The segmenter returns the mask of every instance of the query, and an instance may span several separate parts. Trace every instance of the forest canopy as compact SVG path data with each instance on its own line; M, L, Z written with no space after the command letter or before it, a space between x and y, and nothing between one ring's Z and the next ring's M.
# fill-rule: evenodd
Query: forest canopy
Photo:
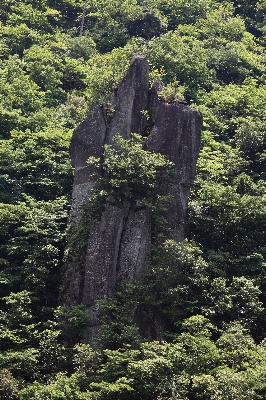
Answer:
M2 0L0 6L0 278L1 301L0 322L0 399L77 400L86 399L199 400L261 400L266 398L266 250L265 246L266 206L265 180L266 168L266 0ZM201 111L203 118L202 142L197 168L197 178L190 194L187 221L187 239L181 244L168 240L156 249L143 279L118 291L113 298L101 305L103 324L100 334L101 350L96 350L84 342L84 330L90 317L83 306L65 307L59 301L67 240L67 219L70 207L73 173L69 156L69 144L73 129L85 118L93 102L105 102L125 72L133 55L139 51L149 60L151 84L158 77L164 84L164 99L181 98ZM131 303L147 306L161 316L164 325L163 342L144 342L130 318ZM129 195L134 197L134 188L129 187ZM110 160L114 150L108 148Z

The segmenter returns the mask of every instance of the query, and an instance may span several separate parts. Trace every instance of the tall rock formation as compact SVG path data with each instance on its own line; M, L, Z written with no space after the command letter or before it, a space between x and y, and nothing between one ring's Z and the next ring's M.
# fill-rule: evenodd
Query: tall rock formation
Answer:
M111 95L109 106L94 104L91 108L87 118L80 124L74 132L71 143L71 157L75 172L71 211L69 225L78 234L80 225L84 223L84 214L86 214L86 203L93 194L93 190L98 180L94 166L87 163L88 157L103 158L104 144L113 144L113 137L118 133L125 139L129 139L132 132L146 136L145 150L162 154L172 161L178 177L172 182L163 183L159 189L159 194L168 195L167 206L163 212L170 238L179 241L184 240L185 216L190 186L194 181L200 142L200 134L202 121L200 113L183 102L168 103L159 99L158 94L162 87L158 80L149 90L149 70L147 60L140 55L135 55L116 91ZM87 231L86 242L76 257L69 257L66 267L64 282L63 302L67 305L84 304L92 317L92 326L97 327L98 321L98 301L112 296L117 285L139 278L152 245L151 217L149 208L141 207L122 207L109 196L102 208L90 221L89 226L85 227ZM107 107L112 109L112 117Z

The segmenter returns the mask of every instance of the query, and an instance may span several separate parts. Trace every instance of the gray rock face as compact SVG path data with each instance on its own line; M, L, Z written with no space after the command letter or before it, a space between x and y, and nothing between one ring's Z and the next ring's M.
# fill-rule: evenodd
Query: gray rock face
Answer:
M149 107L152 120L152 128L146 142L147 150L165 155L168 159L174 163L177 174L177 178L175 184L162 185L161 190L161 195L169 195L171 199L164 214L164 216L168 224L173 239L179 241L183 240L185 236L184 230L185 226L185 216L190 187L194 181L196 170L196 165L200 143L200 131L202 122L200 113L196 110L183 103L178 102L171 104L159 101L155 83L151 90Z
M115 114L110 124L106 137L106 143L110 144L114 135L118 133L125 139L129 139L132 132L141 134L145 123L145 116L140 112L147 108L149 89L149 78L148 63L143 57L136 55L132 60L129 68L126 74L120 83L116 92L111 97L112 104L115 110Z
M185 233L185 215L190 187L194 180L199 149L202 120L199 112L180 102L170 104L159 100L157 92L161 89L158 81L149 89L148 61L139 54L132 59L130 66L110 100L114 114L111 120L107 115L106 106L92 105L88 117L75 129L71 143L71 155L72 163L75 168L75 175L72 199L72 207L69 220L70 227L78 227L84 215L86 203L91 196L97 180L93 166L89 165L86 161L91 156L102 159L104 144L112 144L113 136L118 133L125 139L129 139L132 132L146 136L145 149L149 151L163 154L174 163L177 177L173 182L162 184L158 194L170 196L163 214L169 229L169 236L177 241L183 240ZM131 282L141 276L152 243L151 218L149 209L133 207L121 207L109 196L98 215L89 223L86 245L76 259L70 259L65 268L63 302L67 305L75 305L83 303L93 317L92 327L99 324L97 313L99 300L111 297L116 287L125 282ZM149 133L147 137L147 121L144 110L147 110L151 118L149 125Z
M87 163L88 157L93 156L96 158L102 158L103 146L105 142L107 128L106 128L105 117L102 108L98 105L93 105L91 108L87 118L82 122L74 132L71 143L70 151L72 164L75 168L75 172L72 197L72 208L70 216L70 224L78 224L82 213L82 208L89 195L90 191L95 185L95 178L93 174L93 168Z

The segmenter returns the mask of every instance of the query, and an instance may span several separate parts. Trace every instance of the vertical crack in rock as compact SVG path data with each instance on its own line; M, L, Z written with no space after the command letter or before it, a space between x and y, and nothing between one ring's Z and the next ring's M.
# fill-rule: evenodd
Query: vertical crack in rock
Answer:
M147 124L147 119L143 111L147 111L151 117L149 134L145 142L145 149L151 152L161 153L174 163L176 177L173 181L162 183L156 194L167 196L167 203L162 215L166 221L170 238L179 241L184 239L185 215L190 187L194 180L196 171L196 163L200 146L201 114L184 103L178 102L169 104L158 99L158 92L161 88L161 83L157 80L149 90L149 71L147 59L138 54L133 59L124 77L110 99L114 114L113 118L108 122L106 109L97 104L92 105L87 118L75 129L71 143L71 158L75 173L71 211L69 221L70 229L76 227L77 234L86 212L86 203L92 198L93 190L98 181L95 172L95 167L86 162L90 156L103 159L104 143L113 144L113 137L118 133L125 139L129 139L131 133L142 134ZM69 305L84 304L93 318L92 326L97 327L100 323L98 319L98 301L112 296L116 287L125 282L130 282L140 277L151 248L152 239L151 222L151 211L147 208L134 206L127 209L109 196L100 210L83 229L87 230L86 243L81 249L81 253L67 262L64 278L63 304ZM70 253L76 250L70 248Z
M91 108L87 118L82 122L74 132L71 142L70 151L72 164L75 170L70 218L70 224L78 225L81 217L83 205L88 198L97 181L94 175L94 167L88 164L87 161L90 156L101 159L103 155L103 148L106 138L106 124L102 109L99 105L94 104Z
M130 210L124 225L119 257L118 261L116 281L116 285L119 286L124 282L131 282L140 277L145 261L151 247L151 230L150 211L146 209L141 209L137 210Z
M82 302L84 304L88 307L94 307L95 299L99 300L109 298L114 293L117 261L123 228L124 216L124 210L111 204L107 204L103 212L99 221L94 221L91 226L86 253L84 279L84 288Z
M141 55L135 55L132 60L129 68L126 74L120 83L116 92L111 97L112 104L115 110L115 114L110 124L110 127L107 134L107 143L110 144L114 135L118 133L125 139L129 139L132 132L141 134L142 130L143 130L146 119L142 112L147 108L149 88L149 71L148 62Z

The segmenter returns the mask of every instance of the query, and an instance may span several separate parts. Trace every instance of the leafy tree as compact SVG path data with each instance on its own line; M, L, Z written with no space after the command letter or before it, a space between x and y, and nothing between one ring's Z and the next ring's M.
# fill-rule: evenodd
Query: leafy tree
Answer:
M8 289L15 290L29 290L33 292L38 305L42 307L49 307L57 304L57 294L59 283L59 269L61 265L65 234L64 231L66 220L65 198L60 198L56 200L47 202L41 201L37 202L33 199L28 197L25 203L21 202L16 205L2 205L1 216L2 224L1 237L1 271L4 284L8 286L2 289L6 292Z
M63 77L62 68L62 59L57 59L49 48L42 47L35 45L25 52L24 59L26 63L26 67L30 77L45 93L47 99L45 99L49 106L56 105L61 101L65 100L66 96L61 87L62 85L62 75Z
M225 278L220 277L218 278L214 278L211 283L211 287L207 290L205 289L206 296L209 301L209 306L203 307L204 313L210 318L215 320L216 324L219 324L219 321L229 321L227 320L239 321L244 326L251 327L258 318L263 309L262 304L259 300L260 290L254 285L253 281L243 277L233 279L231 284L227 286Z
M85 61L88 61L93 55L97 54L96 45L92 38L89 36L84 36L80 37L68 37L66 41L67 48L69 52L69 57L72 59L77 59L81 58Z
M1 369L0 372L0 392L2 399L7 400L16 399L18 394L18 384L17 380L13 377L9 370L5 369Z
M137 347L141 341L141 337L137 326L132 321L132 313L138 301L136 295L134 295L134 287L127 286L122 290L116 293L113 299L109 299L105 301L100 301L100 315L102 320L102 324L97 335L97 340L101 347L111 349L118 349L126 345L131 345Z
M165 74L164 80L168 83L176 79L177 75L176 71L178 71L178 80L181 85L187 86L186 94L195 99L197 90L211 87L212 72L207 68L207 55L199 40L193 36L180 34L178 28L176 31L167 33L157 38L152 39L149 43L150 59L153 66L159 70L163 70Z
M61 372L55 378L52 382L46 385L42 385L41 383L35 382L28 387L20 391L19 398L23 400L29 400L35 398L42 400L79 400L92 399L91 395L90 397L80 392L78 385L78 380L77 376L73 375L69 378L65 374Z
M44 2L38 2L38 6L28 3L21 4L19 3L11 7L12 12L8 18L7 25L12 26L17 26L21 24L25 24L31 29L37 29L44 32L52 33L54 29L52 25L56 25L57 19L59 18L59 14L56 10L49 8L44 7Z
M216 89L205 95L202 101L204 104L202 111L205 117L205 122L212 132L219 134L219 139L227 141L233 137L237 128L239 128L238 122L243 121L243 119L248 117L255 118L258 116L263 108L263 104L265 96L264 86L262 86L255 80L248 78L240 85L230 84L226 86L216 87Z
M86 85L86 88L84 92L90 106L95 101L101 103L105 103L109 96L117 85L125 70L129 66L130 58L133 56L135 48L134 49L130 46L129 48L116 48L111 53L105 54L97 54L92 58L90 58L86 64L86 77L84 81Z
M34 337L36 330L36 324L34 324L30 306L31 301L29 292L25 291L17 293L12 293L4 298L3 298L8 306L8 311L4 312L1 312L1 347L2 351L0 359L0 364L1 368L8 369L15 377L27 379L37 377L38 350L33 347Z
M192 24L196 22L200 18L205 18L208 12L209 11L218 6L217 2L212 0L205 0L195 1L197 0L187 1L178 0L176 1L168 0L158 1L158 8L163 11L166 15L168 19L169 23L169 29L175 29L178 25L185 24Z
M69 138L69 131L65 131L60 128L52 132L48 131L33 133L28 130L25 133L20 131L13 131L10 141L0 141L1 165L1 173L0 177L1 191L1 201L7 203L14 203L19 200L22 201L26 193L38 200L53 200L60 196L69 196L72 180L72 169L70 164L68 152Z
M74 95L69 95L65 103L61 104L56 108L55 115L55 119L58 123L64 127L69 128L73 128L86 117L87 106L85 98L86 97Z
M151 196L154 189L158 188L159 184L174 174L173 169L173 163L167 160L165 156L147 151L143 149L145 139L137 134L131 134L130 140L125 140L119 135L114 136L114 145L105 145L103 168L107 176L107 180L109 188L107 187L108 192L116 196L121 200L136 201L146 199Z
M70 307L62 306L57 307L55 311L55 317L61 330L61 334L65 343L68 343L69 347L72 347L83 339L87 323L90 319L90 317L84 306L82 304L80 305Z
M0 116L1 126L0 130L1 138L9 138L11 129L23 129L30 128L35 129L40 126L37 122L38 117L40 118L44 111L42 109L44 106L44 94L40 89L28 76L23 69L23 64L17 55L1 62L1 70L0 75L1 87L0 91L1 107Z
M94 0L87 1L86 10L86 26L96 44L98 49L102 52L106 52L111 50L115 47L124 46L129 37L126 26L128 22L137 18L142 14L142 10L135 0L116 0L112 2L105 0L101 2L98 2Z
M238 16L233 16L233 10L231 7L222 5L218 10L212 10L207 14L205 19L201 19L195 24L196 30L203 43L208 55L208 67L215 70L218 79L224 82L229 83L235 82L240 83L248 76L260 76L264 70L264 66L261 61L260 52L261 48L256 43L255 39L251 34L246 32L244 21Z
M233 3L236 8L236 12L242 16L244 17L246 24L248 29L253 32L256 33L255 16L255 10L257 2L257 0L253 0L249 1L245 0L234 0Z
M246 376L241 373L236 373L228 368L219 368L214 376L206 374L204 374L197 376L193 379L192 390L195 399L203 399L210 400L215 399L220 400L224 399L229 400L233 399L250 400L254 399L255 393L253 389L249 387L246 381Z

